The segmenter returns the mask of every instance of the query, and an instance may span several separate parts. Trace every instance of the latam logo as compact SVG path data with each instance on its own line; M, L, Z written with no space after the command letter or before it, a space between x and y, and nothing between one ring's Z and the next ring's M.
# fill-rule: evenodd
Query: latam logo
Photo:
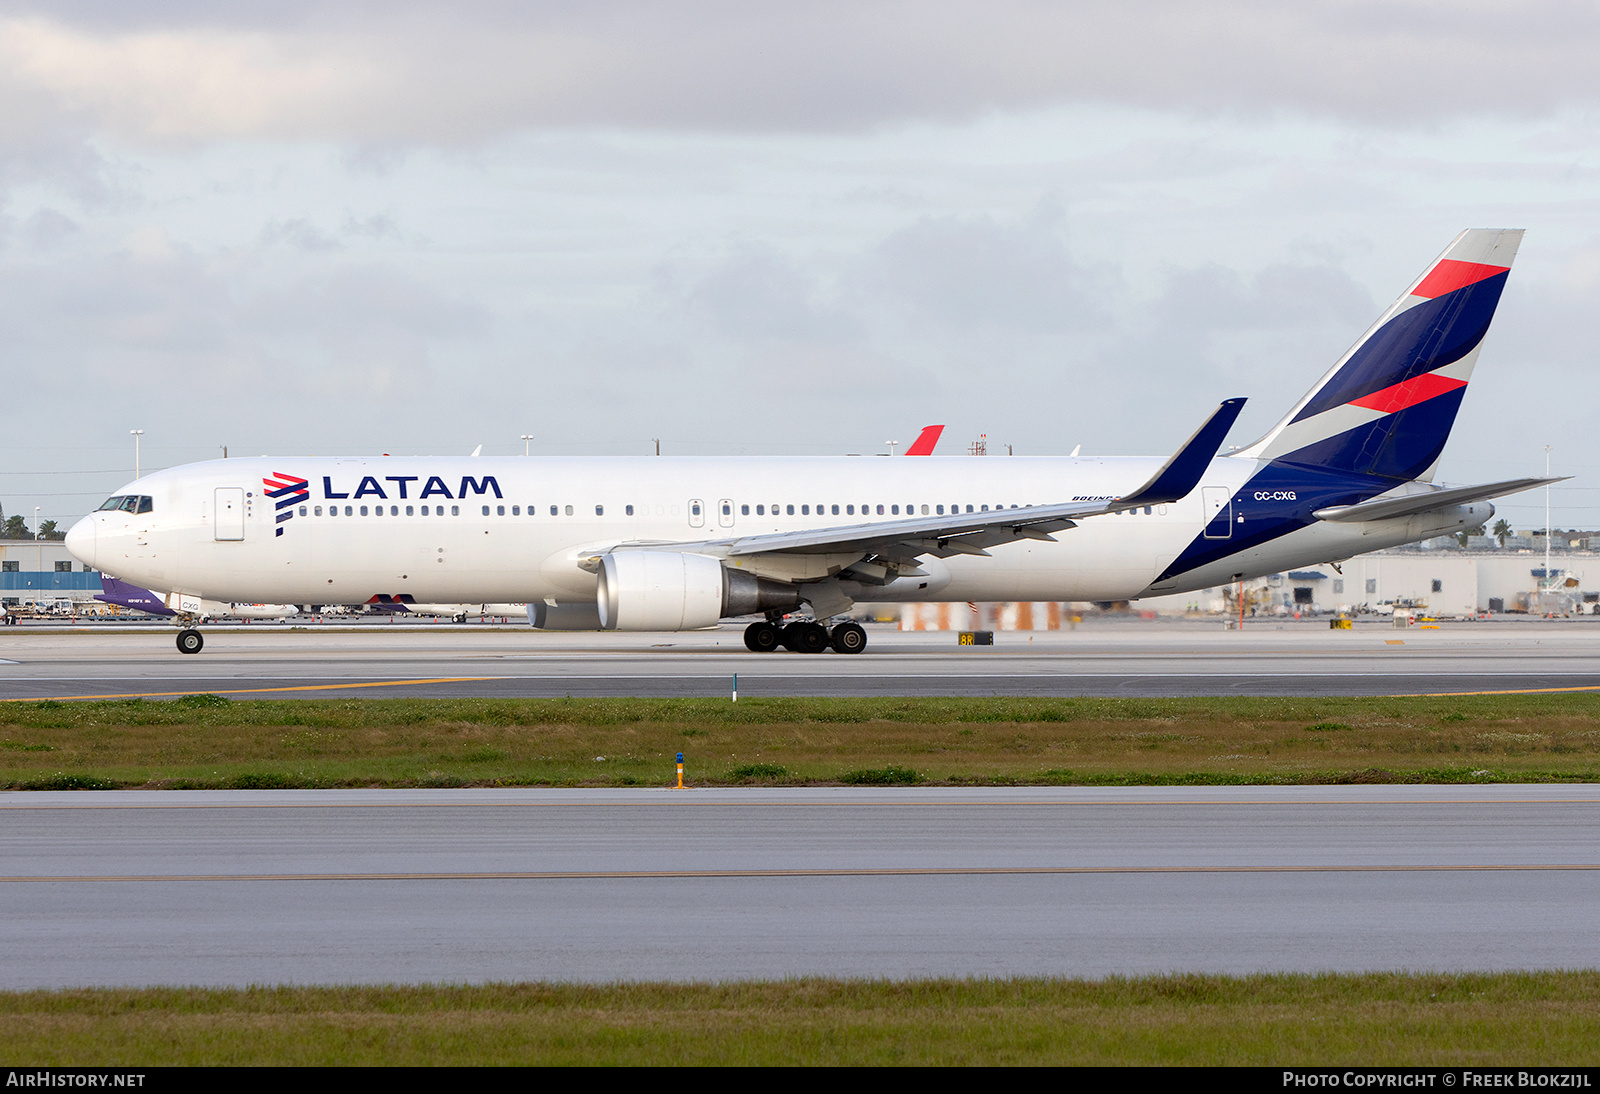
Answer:
M452 493L450 486L439 476L429 476L416 494L408 493L409 485L423 481L420 475L383 476L383 481L392 484L386 489L375 476L363 476L353 493L335 491L331 476L323 476L323 498L328 500L371 497L387 500L392 496L403 500L415 497L420 500L436 497L454 499L467 497L469 493L484 495L492 492L495 498L502 498L503 494L494 476L461 476L458 491ZM302 484L306 480L296 480Z
M267 497L274 499L276 510L275 521L277 525L274 535L282 537L284 530L282 525L293 517L295 505L307 501L309 497L308 480L276 471L273 476L262 479L264 491Z

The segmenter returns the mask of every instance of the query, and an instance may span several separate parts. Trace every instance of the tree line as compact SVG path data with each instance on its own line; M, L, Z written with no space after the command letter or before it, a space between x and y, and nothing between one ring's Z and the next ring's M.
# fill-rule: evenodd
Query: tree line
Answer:
M34 539L34 533L29 530L25 518L18 513L5 518L3 505L0 505L0 538L11 539ZM56 520L44 520L39 523L38 538L46 540L63 540L66 534L58 529Z

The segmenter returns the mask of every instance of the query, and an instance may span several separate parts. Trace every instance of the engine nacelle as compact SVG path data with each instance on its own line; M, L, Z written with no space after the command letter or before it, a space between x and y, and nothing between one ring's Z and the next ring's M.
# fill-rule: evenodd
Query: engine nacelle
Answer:
M725 617L798 608L801 599L795 586L730 570L715 558L698 554L640 550L603 555L598 575L597 606L601 626L609 630L688 630L712 626Z
M542 600L527 604L527 612L530 625L536 629L568 631L592 631L602 629L596 604L585 602L548 604Z

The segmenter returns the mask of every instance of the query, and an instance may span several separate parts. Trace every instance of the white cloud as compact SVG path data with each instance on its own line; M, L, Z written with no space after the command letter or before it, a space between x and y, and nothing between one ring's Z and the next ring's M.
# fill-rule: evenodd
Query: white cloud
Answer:
M1111 102L1180 110L1302 111L1403 128L1463 115L1547 111L1600 99L1600 11L1563 0L1471 8L1445 0L1328 0L1295 4L1256 0L1047 3L1037 0L898 0L767 5L715 0L664 5L598 0L593 3L330 4L253 12L152 4L116 12L38 4L0 21L0 66L10 82L0 130L21 131L61 117L125 141L186 144L243 138L454 145L531 127L590 126L748 130L848 129L1076 102Z

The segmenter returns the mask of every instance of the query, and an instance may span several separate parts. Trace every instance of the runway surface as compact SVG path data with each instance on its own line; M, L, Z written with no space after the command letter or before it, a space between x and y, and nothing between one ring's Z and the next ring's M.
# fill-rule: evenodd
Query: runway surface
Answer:
M412 696L713 696L730 694L736 673L741 696L1015 695L1019 696L1384 695L1454 692L1600 689L1600 619L1441 623L1436 630L1361 622L1351 631L1331 631L1324 620L1250 623L1240 632L1225 630L1220 621L1087 623L1073 632L999 632L994 647L959 647L953 632L909 632L873 626L868 651L861 656L748 653L737 627L677 634L557 633L470 624L296 629L264 625L208 629L205 651L193 657L177 654L171 628L0 628L0 699L220 693L240 697L283 698L355 695Z
M511 980L719 979L817 974L868 977L1354 970L1596 967L1600 959L1592 912L1600 892L1600 786L1378 787L908 790L115 792L0 794L6 839L0 846L0 988L83 985L413 982Z

